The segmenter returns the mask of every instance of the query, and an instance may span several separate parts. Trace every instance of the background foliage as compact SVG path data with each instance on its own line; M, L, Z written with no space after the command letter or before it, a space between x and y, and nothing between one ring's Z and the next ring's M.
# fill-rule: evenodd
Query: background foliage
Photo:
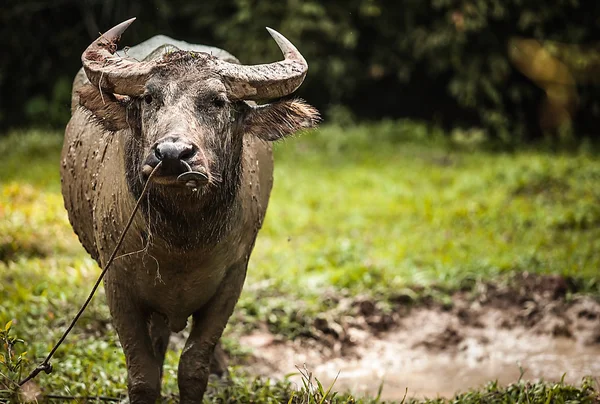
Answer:
M578 137L595 136L600 118L600 91L597 85L600 75L600 9L594 1L568 0L406 0L401 2L388 0L346 0L342 1L292 0L273 2L253 0L214 1L162 0L143 1L91 0L4 0L0 8L0 30L3 40L0 62L0 133L10 127L35 125L62 127L68 118L70 83L79 66L80 53L98 33L131 16L139 18L123 39L122 45L132 45L158 33L225 48L236 55L245 63L258 63L279 58L276 47L263 28L267 25L279 30L298 45L310 64L308 79L298 94L310 100L330 118L342 123L362 119L409 117L434 120L447 126L482 126L493 136L508 141L540 137L545 130L551 133L577 133Z

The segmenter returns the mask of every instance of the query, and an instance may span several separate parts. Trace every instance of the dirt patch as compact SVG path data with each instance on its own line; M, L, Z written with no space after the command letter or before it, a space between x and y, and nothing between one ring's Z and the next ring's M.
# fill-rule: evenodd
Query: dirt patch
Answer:
M564 376L567 382L577 383L585 376L600 377L600 303L589 297L566 298L574 287L567 279L556 276L534 276L525 274L515 279L509 286L481 285L476 292L458 292L453 295L450 304L439 304L431 300L410 308L399 298L390 310L381 308L378 303L367 299L340 299L340 304L350 306L341 311L352 313L341 318L321 317L314 321L315 337L290 341L267 332L257 332L241 337L240 346L253 349L250 358L240 363L252 374L281 378L305 364L322 383L329 384L337 377L336 389L350 390L355 394L375 395L383 382L382 398L401 399L408 388L408 396L424 397L451 396L456 392L478 387L493 379L505 385L518 379L558 381Z

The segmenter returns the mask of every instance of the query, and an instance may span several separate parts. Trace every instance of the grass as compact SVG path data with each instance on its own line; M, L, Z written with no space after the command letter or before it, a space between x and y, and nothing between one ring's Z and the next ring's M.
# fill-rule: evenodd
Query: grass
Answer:
M386 122L349 128L329 126L276 146L276 178L267 219L256 244L245 289L227 332L229 350L241 349L233 337L261 325L287 338L310 334L314 317L337 310L327 296L331 294L375 296L382 301L399 294L445 293L483 281L503 281L520 272L549 273L571 277L581 292L600 296L600 157L584 150L566 153L530 149L514 152L492 152L485 148L451 141L436 130L408 122ZM0 326L14 319L12 328L27 344L17 346L30 360L27 371L45 355L83 301L100 270L86 254L71 231L62 203L58 174L61 134L34 132L14 133L0 140L0 155L5 156L0 169ZM45 394L120 396L125 390L124 360L101 291L55 358L55 373L36 378ZM519 383L506 388L494 385L456 397L453 402L585 402L595 397L586 381L582 386ZM257 402L287 402L293 391L288 382L254 380L236 372L233 386L217 389L211 397L216 402L252 401ZM177 352L169 351L165 368L164 394L176 393ZM293 402L315 402L318 390L308 388L296 395ZM338 396L332 402L354 402L349 396ZM356 402L378 402L373 398Z

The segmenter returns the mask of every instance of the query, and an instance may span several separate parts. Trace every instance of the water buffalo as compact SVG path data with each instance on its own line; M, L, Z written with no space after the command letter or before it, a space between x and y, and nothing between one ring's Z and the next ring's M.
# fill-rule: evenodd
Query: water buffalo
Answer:
M61 159L62 191L70 222L84 247L100 266L104 266L152 170L160 163L149 190L120 250L123 254L107 272L104 282L108 305L126 358L129 400L134 403L153 403L159 397L163 362L170 334L183 330L190 315L193 319L189 337L180 357L178 376L181 403L200 403L204 395L214 350L242 290L250 255L264 218L272 185L273 162L270 143L301 129L313 127L318 120L318 111L301 100L281 98L293 93L302 83L307 71L307 63L295 47L278 32L268 29L284 54L284 61L261 65L244 66L225 51L158 37L125 53L116 53L119 37L131 23L131 19L111 29L91 44L82 55L83 68L74 80L72 114L66 130ZM280 99L257 106L253 101L267 101Z

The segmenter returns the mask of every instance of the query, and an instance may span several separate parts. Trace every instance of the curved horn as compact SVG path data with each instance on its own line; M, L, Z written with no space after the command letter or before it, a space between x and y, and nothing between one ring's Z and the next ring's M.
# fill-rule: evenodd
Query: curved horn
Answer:
M141 95L144 91L145 84L157 63L156 61L138 62L115 55L117 44L124 32L136 18L132 18L112 28L89 45L82 55L82 63L87 76L91 83L105 91L118 94L134 96Z
M308 68L307 62L293 44L277 31L267 27L268 31L281 49L285 59L275 63L247 66L235 64L219 60L215 61L215 69L225 80L229 97L235 99L256 100L278 98L292 93L301 85L306 75Z

